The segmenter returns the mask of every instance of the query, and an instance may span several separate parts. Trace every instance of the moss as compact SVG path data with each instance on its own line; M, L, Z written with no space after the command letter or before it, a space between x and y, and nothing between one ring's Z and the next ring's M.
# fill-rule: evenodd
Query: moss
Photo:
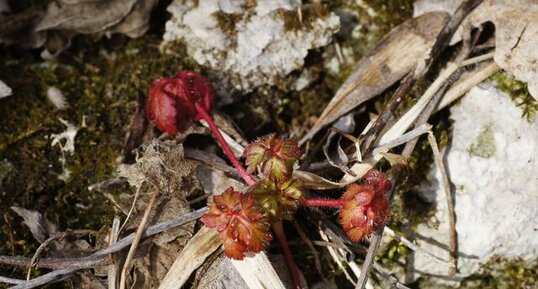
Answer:
M289 10L282 8L276 9L276 15L282 19L284 26L285 31L298 31L304 29L313 29L313 23L319 19L327 17L330 13L329 10L325 9L324 6L318 3L313 4L300 5L301 13L300 16L298 10Z
M352 49L356 60L363 56L385 35L393 28L412 17L414 0L394 0L390 1L378 0L356 1L342 1L323 1L329 11L343 11L340 13L349 13L355 15L354 20L356 23L356 28L353 32L351 39L340 39L342 47L348 47Z
M27 229L22 227L20 218L16 217L8 208L13 205L38 210L62 229L69 228L98 229L112 219L113 207L100 192L88 192L87 187L91 184L115 177L115 169L122 151L124 138L136 106L137 94L146 90L152 80L160 76L174 75L182 67L193 69L190 63L186 63L182 51L173 46L176 55L162 55L158 50L160 39L150 34L132 41L118 36L109 40L87 36L75 38L71 48L54 61L42 62L37 55L6 48L0 54L0 62L3 68L0 72L0 78L11 86L15 94L0 101L0 158L11 164L10 168L2 173L1 188L3 192L0 210L14 218L12 226L17 233L15 237L17 254L26 254L35 250L31 242L22 244L19 240L32 240ZM65 167L71 171L71 178L66 182L59 180L58 175L62 173L62 166L59 160L61 153L57 146L51 147L49 135L65 131L65 126L58 121L60 117L80 126L84 117L87 126L81 129L75 139L75 154L66 156ZM64 111L58 111L45 99L46 89L52 86L60 88L70 106ZM0 248L4 253L10 247L7 224L1 223Z
M492 76L492 78L497 84L500 89L510 95L511 98L522 111L522 117L526 118L529 122L533 119L535 115L538 110L538 103L530 94L526 83L517 80L512 76L506 72L499 72Z
M492 125L488 125L480 129L479 134L476 139L473 143L469 145L468 149L467 149L470 154L487 159L495 155L496 149L494 137L494 130Z
M494 289L515 289L538 288L538 259L532 262L525 262L522 260L508 260L497 257L492 259L477 273L465 279L460 288L469 289L473 288Z
M243 17L243 13L227 13L220 11L216 11L211 16L215 18L221 31L232 40L231 49L235 48L237 44L237 40L236 38L237 34L236 25L239 21L241 21Z

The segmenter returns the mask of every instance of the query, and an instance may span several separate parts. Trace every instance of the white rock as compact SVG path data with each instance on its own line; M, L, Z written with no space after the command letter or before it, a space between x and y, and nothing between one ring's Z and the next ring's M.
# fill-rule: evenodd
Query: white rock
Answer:
M444 11L452 15L463 0L418 0L413 4L414 10L413 17L417 17L426 13L436 11Z
M332 35L339 30L339 18L332 13L325 17L321 17L305 25L301 29L286 31L281 11L296 11L300 1L294 0L258 0L255 7L247 8L247 1L211 0L189 1L175 0L167 9L173 15L166 25L166 31L164 35L164 44L181 39L186 45L188 54L200 65L207 66L219 74L236 89L244 93L248 92L263 84L275 84L276 80L303 66L305 57L309 49L325 46L332 40ZM218 22L218 14L222 17L237 17L232 31L223 31Z
M480 87L475 87L465 96L460 104L451 109L451 117L454 122L451 145L446 154L446 162L449 175L455 189L455 208L457 219L456 227L458 236L459 257L458 261L459 273L454 279L459 280L476 272L480 266L495 255L510 259L519 258L530 261L538 257L538 180L537 176L538 168L536 157L538 153L538 117L530 123L521 117L522 111L516 107L507 95L499 91L491 84L485 84ZM435 202L437 211L429 223L440 222L436 229L422 222L417 228L417 241L421 247L447 260L448 229L445 196L439 185L439 176L435 170L430 173L431 185L422 189L427 198ZM447 276L447 269L431 263L429 259L417 254L415 261L415 267L417 271Z

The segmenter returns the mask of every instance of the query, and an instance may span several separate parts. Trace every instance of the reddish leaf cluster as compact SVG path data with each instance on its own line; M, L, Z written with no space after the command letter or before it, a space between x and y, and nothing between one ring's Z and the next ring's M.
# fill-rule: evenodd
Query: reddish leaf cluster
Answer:
M201 107L207 111L211 111L213 104L213 89L210 83L206 79L195 72L185 70L178 73L175 77L167 78L161 78L154 81L149 88L148 99L145 109L149 120L154 122L160 130L172 135L176 134L180 130L184 129L187 124L192 120L197 120L202 119L195 107L195 103L199 103Z
M382 172L372 169L361 179L362 184L350 184L347 188L347 190L341 198L342 203L342 207L340 211L340 220L343 228L346 232L351 240L357 242L370 234L375 230L386 223L389 215L389 204L384 192L391 190L391 183Z
M230 188L223 193L213 197L213 201L208 206L210 211L203 216L201 220L207 227L214 228L218 231L223 242L224 252L227 257L234 259L243 260L245 252L260 252L272 240L272 236L269 224L263 214L255 207L256 199L249 193L243 194Z
M288 180L291 176L293 165L299 158L302 154L301 150L299 149L297 141L291 139L285 140L278 138L275 133L262 137L245 148L243 156L246 160L247 170L250 174L258 169L261 173L270 179L279 182Z

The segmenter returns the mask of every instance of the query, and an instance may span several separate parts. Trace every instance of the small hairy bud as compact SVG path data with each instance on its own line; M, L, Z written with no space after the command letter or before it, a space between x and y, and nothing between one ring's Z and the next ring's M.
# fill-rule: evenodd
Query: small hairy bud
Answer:
M282 183L278 183L270 180L271 179L262 179L250 187L249 186L248 192L252 194L257 200L257 204L261 209L265 216L272 220L279 220L289 218L295 212L299 205L300 201L303 196L303 185L302 181L293 178Z
M299 159L302 153L296 140L290 139L286 140L278 139L274 133L263 137L252 143L245 148L243 156L246 160L247 170L250 174L258 169L259 171L270 179L281 182L290 178L291 176L293 164Z
M178 73L175 77L167 78L161 78L154 80L149 89L148 98L145 109L149 120L154 122L160 130L172 135L183 129L192 120L198 120L201 118L195 108L194 103L199 103L204 110L211 111L213 104L213 90L210 84L206 79L195 72L185 70Z
M251 194L247 193L243 194L230 188L223 193L213 197L213 201L208 206L210 211L203 216L201 220L207 227L214 228L218 231L223 242L224 252L228 258L243 260L245 252L259 252L265 248L272 239L270 228L268 221L255 205L256 200Z
M346 232L351 240L357 242L369 235L375 230L381 226L385 225L388 219L389 213L389 204L384 192L390 190L391 186L390 182L383 173L376 170L371 170L361 179L363 184L350 184L341 199L342 203L342 207L339 214L341 223L343 228Z

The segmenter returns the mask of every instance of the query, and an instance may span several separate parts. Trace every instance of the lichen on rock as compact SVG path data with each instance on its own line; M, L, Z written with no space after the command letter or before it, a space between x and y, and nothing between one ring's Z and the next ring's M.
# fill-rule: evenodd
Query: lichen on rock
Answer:
M521 117L521 112L505 93L494 87L493 83L487 83L470 90L458 106L451 108L451 118L453 122L452 140L446 152L446 164L453 187L455 210L457 217L456 228L458 239L458 275L449 277L447 268L432 266L429 259L419 254L415 256L415 271L426 275L442 276L451 280L460 281L469 276L478 273L481 266L497 256L509 260L519 259L529 262L535 262L538 251L538 231L531 223L538 218L538 180L535 173L538 169L538 164L535 157L538 152L538 123L536 119L530 122ZM426 198L436 205L437 211L431 219L417 225L416 236L420 236L418 245L437 256L448 259L448 221L445 196L439 184L439 173L433 169L430 173L431 184L420 188ZM439 221L439 226L434 228L426 224L432 220ZM436 282L441 282L443 278L434 278Z
M222 85L215 85L217 90L230 86L242 93L246 93L263 84L271 85L294 70L302 68L309 49L321 47L330 43L333 35L338 31L340 22L337 16L324 10L320 5L317 9L298 8L301 1L289 0L274 1L270 0L260 0L254 5L249 1L225 1L201 0L197 3L175 0L167 9L173 15L166 25L166 31L164 35L164 44L180 40L186 45L188 53L198 64L205 66L218 73ZM301 19L296 9L311 13L302 17L302 22L288 19L293 16ZM231 99L223 99L226 104ZM294 24L303 23L299 26Z

